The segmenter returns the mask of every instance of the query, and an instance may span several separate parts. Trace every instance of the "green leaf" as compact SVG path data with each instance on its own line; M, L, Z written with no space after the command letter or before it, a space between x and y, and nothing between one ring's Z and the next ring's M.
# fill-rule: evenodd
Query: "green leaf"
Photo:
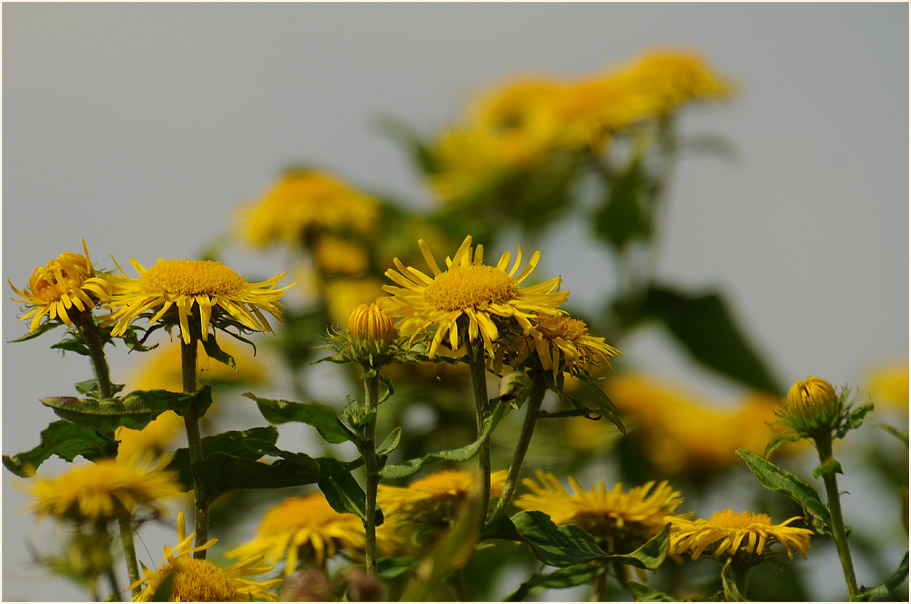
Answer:
M356 435L343 425L331 407L318 403L302 403L289 401L260 398L249 392L242 395L255 401L260 412L266 420L273 424L281 424L289 422L300 422L313 426L327 442L336 444L348 441L356 441Z
M98 384L96 379L92 379L85 381L76 383L75 386L76 390L81 394L98 399ZM121 384L111 384L114 395L118 393L125 387Z
M402 431L402 427L396 427L384 440L382 444L376 449L376 453L378 456L387 455L396 449L400 442Z
M711 369L751 387L778 395L783 391L778 380L748 341L720 292L712 291L701 294L691 294L665 286L654 286L648 290L641 300L616 304L613 309L623 324L631 326L644 321L655 320L661 322L686 349L694 359Z
M848 431L858 428L861 426L867 414L873 410L874 406L872 403L868 403L855 410L850 412L838 428L835 434L835 438L844 438Z
M394 558L382 558L377 561L377 576L386 579L391 579L416 569L418 562L412 558L408 557L398 557Z
M141 429L163 412L170 409L176 410L198 409L211 403L210 392L206 386L201 392L190 394L174 393L162 390L134 391L121 398L105 399L81 399L73 397L49 397L40 400L45 405L51 407L58 416L72 423L107 434L113 433L117 427L122 426L134 429Z
M316 460L319 465L320 471L318 484L321 490L334 510L340 513L349 513L356 514L361 520L366 520L365 510L366 494L347 468L345 464L334 459L321 457ZM376 527L383 523L383 514L378 506L375 510Z
M89 460L93 460L114 455L116 442L106 438L94 430L73 424L64 420L56 420L41 432L39 445L29 451L12 456L3 456L3 464L16 475L25 478L30 477L39 466L53 455L70 462L80 455Z
M815 489L792 474L776 466L770 462L748 451L737 448L736 453L743 458L761 485L767 489L788 497L800 505L806 517L811 518L816 530L821 534L831 534L829 510L821 500Z
M670 526L668 523L659 534L652 538L633 552L623 555L612 555L612 560L628 565L634 566L651 570L657 569L665 560L670 544Z
M525 582L514 592L506 597L503 601L521 601L533 593L542 589L562 589L590 583L600 573L604 572L604 567L583 563L562 568L548 574L534 574L529 580Z
M90 354L89 350L85 344L81 337L70 337L52 345L51 348L65 351L69 351L84 356L89 356Z
M548 565L558 567L566 567L582 562L608 559L612 556L600 548L592 536L581 528L570 525L558 526L554 524L548 515L537 511L528 511L514 515L511 519L522 540L529 544L539 560Z
M386 466L380 470L380 476L385 479L394 479L408 477L420 470L423 465L439 461L467 461L475 456L484 442L488 439L490 434L499 422L508 407L507 405L498 404L496 409L492 415L484 420L482 434L477 440L460 448L428 454L420 458L411 459L399 464Z
M909 554L906 552L897 570L881 585L875 588L868 590L863 590L861 596L861 601L869 601L875 598L885 598L893 591L897 589L907 579L909 571Z
M174 581L179 573L170 572L166 575L149 599L150 602L170 602L172 599L172 589ZM115 599L119 602L119 597ZM116 597L117 594L112 594Z
M734 601L741 602L748 601L744 595L740 591L736 584L732 566L732 559L729 559L724 565L721 572L722 585L724 594L726 601Z
M764 457L768 458L775 449L787 442L795 442L800 440L801 436L794 434L788 434L784 435L778 436L769 442L764 453Z
M651 222L646 206L646 198L648 183L640 154L635 154L624 170L616 175L610 184L610 189L603 205L597 210L592 218L592 223L596 236L608 242L619 250L635 239L650 237L652 230Z
M679 600L663 592L659 591L648 585L634 581L627 581L627 584L633 597L638 601L651 602L674 602Z
M204 349L209 357L229 366L237 373L237 366L234 358L220 348L213 334L209 334L207 338L202 341Z
M877 428L878 427L885 430L900 440L908 447L909 445L909 430L899 430L891 426L884 424L877 424Z
M9 341L11 343L24 342L38 337L60 325L59 323L54 322L52 323L45 323L41 324L33 331L31 331L20 337Z
M833 458L829 458L825 463L814 469L813 474L814 478L819 478L822 476L830 474L843 474L843 472L839 462Z

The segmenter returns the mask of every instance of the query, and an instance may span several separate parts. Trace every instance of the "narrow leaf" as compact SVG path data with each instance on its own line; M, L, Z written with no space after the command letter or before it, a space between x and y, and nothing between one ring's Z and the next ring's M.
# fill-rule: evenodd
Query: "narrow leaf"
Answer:
M266 420L273 424L281 424L289 422L300 422L313 426L327 442L335 444L356 440L356 436L340 421L331 407L318 403L303 403L281 400L265 399L248 392L243 394L243 396L255 401L260 412Z
M674 602L679 600L663 592L659 591L648 585L634 581L627 581L627 584L633 597L638 601L651 602Z
M584 563L563 568L548 574L534 574L529 580L525 582L514 592L506 597L503 601L521 601L536 591L543 589L562 589L590 583L600 573L605 569L601 566Z
M237 373L237 368L235 360L231 355L223 351L219 346L213 334L210 334L202 343L207 355L211 358L231 367Z
M877 428L878 427L885 430L900 440L908 447L909 445L909 430L900 430L888 425L884 424L877 424Z
M24 342L38 337L60 325L59 323L54 322L52 323L44 323L40 325L33 331L31 331L20 337L9 341L9 343L13 343Z
M320 469L318 484L333 509L340 513L349 513L356 514L362 521L366 519L365 511L366 495L362 488L343 463L331 458L320 457L316 459ZM376 527L383 523L383 515L378 506L375 510Z
M893 591L899 587L908 578L909 568L909 554L906 552L897 570L881 585L875 588L863 591L862 596L863 601L869 601L875 598L885 598Z
M3 464L16 475L24 478L32 476L39 466L53 455L70 462L80 455L89 460L93 460L113 455L116 445L115 441L105 438L94 430L73 424L64 420L56 420L41 432L39 445L29 451L12 456L3 456Z
M384 440L382 444L377 448L376 453L378 455L387 455L396 449L399 445L402 433L402 427L396 427Z

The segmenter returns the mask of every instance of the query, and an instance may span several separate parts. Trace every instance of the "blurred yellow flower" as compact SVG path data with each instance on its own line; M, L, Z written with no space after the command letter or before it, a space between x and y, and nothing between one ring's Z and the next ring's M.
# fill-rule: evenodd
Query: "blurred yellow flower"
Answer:
M17 288L9 281L11 287L20 298L10 298L16 302L24 303L29 310L19 320L25 321L31 319L30 332L34 331L46 315L50 321L59 320L71 328L72 322L70 315L74 308L80 313L94 308L97 302L106 300L111 292L111 284L104 275L99 275L94 271L84 239L82 240L85 256L65 251L55 259L47 262L45 266L36 267L29 279L28 287L21 290Z
M775 431L768 425L777 420L774 410L780 403L779 398L763 393L749 393L735 405L725 408L705 403L701 397L690 393L683 387L641 374L629 373L615 376L605 381L605 390L620 411L621 416L630 427L632 435L646 459L666 476L673 476L681 472L705 474L743 463L733 450L740 448L759 454L763 453L768 442L775 437Z
M671 552L678 554L689 553L694 561L710 546L717 544L711 555L732 557L741 552L747 554L761 556L767 548L776 542L781 543L786 549L789 559L793 559L792 549L797 550L806 558L806 553L810 545L811 530L787 526L801 517L793 517L780 524L772 524L771 518L767 514L747 512L737 513L728 509L715 512L708 520L702 519L693 520L677 517L668 517L671 524Z
M625 74L632 79L639 90L652 98L659 113L667 113L688 102L726 99L732 96L734 89L733 82L713 71L707 62L698 53L675 49L656 49L645 54L629 67Z
M191 557L194 552L206 550L216 543L218 539L213 539L200 546L192 546L195 533L186 536L184 517L181 512L178 517L178 544L175 550L165 545L164 557L157 570L143 568L144 577L129 587L141 586L142 590L132 601L146 602L151 601L164 580L173 575L173 582L171 586L170 601L197 602L245 601L258 600L277 601L277 595L270 590L283 582L280 578L256 581L242 577L261 575L271 571L273 567L262 564L262 557L247 558L239 562L223 568L211 561Z
M282 304L278 301L293 284L276 289L278 281L286 274L282 273L264 282L250 283L230 268L217 261L173 260L160 260L148 270L131 257L131 263L139 274L138 278L118 277L114 282L114 290L110 300L105 304L113 311L107 321L116 324L112 334L116 336L122 335L130 324L144 313L155 313L149 319L149 325L161 321L169 326L179 324L184 342L190 344L189 315L196 309L200 322L202 340L206 340L210 326L219 327L223 320L239 323L249 330L273 332L263 312L267 312L280 322ZM172 310L176 311L177 317L165 314Z
M256 201L239 209L237 219L237 226L241 238L252 246L262 248L279 242L294 246L308 243L314 231L348 232L365 235L374 231L378 214L378 201L355 190L339 179L329 174L316 171L300 170L290 170Z
M569 480L574 492L569 494L554 475L538 470L537 481L523 478L522 483L532 492L521 495L515 502L516 507L525 510L536 510L547 514L556 525L570 524L581 527L598 539L603 541L611 552L630 552L661 531L667 522L664 518L673 512L683 501L679 493L666 482L656 483L652 481L624 492L622 484L618 483L609 492L602 481L586 492L571 475Z
M437 519L451 519L454 511L469 498L475 484L475 473L458 470L444 470L426 476L411 483L406 488L379 484L377 500L384 513L397 519L407 521L429 513ZM501 494L506 480L507 471L491 472L491 497L497 497Z
M894 407L907 413L909 409L909 364L907 359L903 361L881 366L870 372L867 381L867 389L875 405L883 404Z
M28 509L40 517L51 516L94 522L101 520L118 518L119 508L129 512L141 504L159 513L165 513L161 502L179 496L183 491L174 472L164 471L162 462L155 465L117 459L104 459L94 463L77 465L55 478L34 477L30 482L20 486L32 496Z
M366 277L361 279L337 279L329 281L326 285L325 289L328 307L329 318L334 325L345 325L351 309L357 305L375 303L379 297L385 297L385 293L382 288L382 280L372 277Z
M400 335L415 338L422 330L435 329L427 355L432 359L448 334L449 347L454 351L460 347L458 323L466 324L469 342L481 338L488 353L494 356L493 343L499 336L498 321L513 320L524 329L531 329L530 320L539 313L550 314L567 299L568 292L555 292L561 283L559 277L522 289L520 285L537 265L540 253L536 252L523 270L519 271L522 257L520 247L513 267L507 271L511 252L506 251L495 266L483 265L483 246L479 244L473 252L469 234L451 259L446 258L446 271L440 270L432 253L422 239L419 244L433 277L411 267L404 266L398 259L393 260L397 270L390 269L384 274L399 286L386 285L382 288L392 295L377 301L390 317L403 318L398 324Z
M315 262L323 275L332 274L340 274L352 276L364 275L368 267L368 257L363 247L354 241L328 235L322 235L315 240L313 251Z

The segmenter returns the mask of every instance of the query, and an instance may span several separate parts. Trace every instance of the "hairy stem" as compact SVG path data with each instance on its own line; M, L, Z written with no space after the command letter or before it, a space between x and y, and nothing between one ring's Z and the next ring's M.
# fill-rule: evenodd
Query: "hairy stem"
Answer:
M136 596L143 590L138 583L140 576L133 538L131 518L131 513L123 505L117 502L117 513L121 539L125 557L128 573L133 595Z
M187 415L184 419L187 435L191 466L191 471L194 482L195 508L195 545L200 546L208 541L208 507L201 468L201 464L203 457L199 424L198 418ZM185 393L192 393L198 390L197 371L197 358L199 323L191 320L190 329L190 340L188 344L181 338L181 348L183 389ZM194 558L201 559L206 559L206 550L194 552Z
M376 453L376 431L379 384L379 375L378 370L370 371L365 367L365 409L369 417L369 421L366 427L365 441L360 448L365 463L366 477L365 502L365 562L366 570L369 575L376 576L377 572L376 563L376 520L375 511L379 478L379 465Z
M485 359L485 353L482 341L469 342L467 329L464 329L462 334L468 353L468 361L474 398L476 405L477 435L480 439L484 429L484 422L487 418L489 413L488 404ZM481 507L485 517L489 501L490 493L490 478L491 470L490 445L489 439L482 442L478 455L481 478L480 488L482 501Z

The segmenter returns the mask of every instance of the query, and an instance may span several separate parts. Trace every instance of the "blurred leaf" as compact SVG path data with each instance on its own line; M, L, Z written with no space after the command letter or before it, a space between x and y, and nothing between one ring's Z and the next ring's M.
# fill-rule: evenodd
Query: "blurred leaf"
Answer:
M682 138L675 145L676 150L681 153L687 153L710 154L726 160L736 160L739 156L739 151L736 145L730 139L715 135L703 135L691 137Z
M752 472L763 487L787 497L799 504L803 510L805 516L811 519L817 531L822 534L831 534L829 509L822 502L814 488L790 473L776 466L770 462L748 451L740 449L734 451L744 459Z
M648 585L634 581L627 581L627 585L635 600L647 602L674 602L679 600L663 592L659 591Z
M508 406L499 403L493 415L484 420L484 428L480 437L468 445L455 449L442 451L425 455L419 458L411 459L399 464L386 466L380 470L380 476L385 479L405 478L414 474L425 464L440 461L467 461L476 455L484 441L488 439L491 432L499 422Z
M113 455L116 450L116 442L103 436L94 430L73 424L64 420L56 420L41 432L39 445L31 450L12 456L3 455L3 464L16 475L25 478L30 477L39 466L54 454L71 463L79 454L90 461Z
M365 521L366 494L344 463L331 458L320 457L316 460L320 468L318 484L333 509L340 513L352 513ZM378 505L375 510L376 527L383 523L383 515Z
M652 227L646 207L647 180L640 155L634 155L630 162L624 170L612 178L606 199L591 218L595 235L611 244L616 249L622 249L633 240L639 238L647 238L651 235Z
M536 591L542 589L562 589L586 584L592 581L599 573L604 572L603 566L583 563L562 568L548 574L534 574L529 580L525 582L513 593L505 597L502 601L521 601Z
M765 450L764 457L768 458L774 450L783 444L789 442L797 442L801 437L796 434L785 434L777 437L770 441Z
M214 335L215 334L209 334L207 338L201 342L208 356L213 359L231 367L237 373L237 368L235 360L232 356L222 350L219 346Z
M410 155L414 163L425 176L437 172L436 161L430 148L412 128L404 122L391 116L385 115L379 117L376 122L378 129L381 133L389 136L402 146Z
M742 594L736 584L732 566L732 559L729 559L724 565L721 572L722 586L726 601L735 601L740 602L747 601L746 597Z
M261 398L247 391L243 396L255 401L263 417L272 424L281 424L289 422L300 422L313 426L327 442L335 444L356 440L356 436L340 421L331 407L318 403L302 403L283 400L277 400Z
M626 325L631 327L647 320L656 320L664 324L675 338L686 348L693 358L707 367L753 388L778 395L782 390L778 381L747 340L719 291L696 295L663 286L652 286L640 301L615 304L614 309L619 319Z
M830 474L843 474L841 466L839 462L833 458L829 458L825 463L814 469L813 474L814 478L819 478L822 476Z
M408 557L396 557L394 558L382 558L377 561L377 576L386 579L391 579L414 570L417 566L418 562L412 558Z
M869 601L875 598L884 598L888 597L890 593L898 588L907 579L909 571L909 554L906 552L897 570L881 585L872 589L863 591L860 597L860 601Z
M884 424L877 424L877 428L878 427L885 430L900 440L908 447L909 445L909 430L899 430L891 426Z

